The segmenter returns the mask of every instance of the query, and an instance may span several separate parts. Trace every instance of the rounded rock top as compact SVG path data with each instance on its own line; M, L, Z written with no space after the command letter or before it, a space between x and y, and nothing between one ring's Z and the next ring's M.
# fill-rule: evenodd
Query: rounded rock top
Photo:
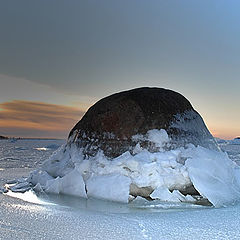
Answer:
M166 147L173 149L180 146L184 146L189 143L206 147L212 149L218 149L216 142L208 130L202 118L193 108L190 102L181 94L174 91L162 88L154 88L144 87L116 93L100 100L92 106L70 132L68 140L69 144L75 143L84 150L84 154L94 156L100 149L110 158L118 156L127 151L132 152L136 144L134 136L139 135L145 136L149 130L158 129L164 129L167 133L171 141ZM160 150L148 141L141 141L141 146L152 152Z

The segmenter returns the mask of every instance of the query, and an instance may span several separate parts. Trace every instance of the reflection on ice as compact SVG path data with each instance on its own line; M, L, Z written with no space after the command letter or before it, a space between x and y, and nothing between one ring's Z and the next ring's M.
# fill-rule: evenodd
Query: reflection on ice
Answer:
M40 151L44 151L49 150L47 148L43 147L39 148L35 148L35 149Z
M53 204L51 203L50 203L41 199L31 190L29 191L27 191L23 193L18 193L10 191L7 192L6 195L17 198L21 199L25 201L37 204L46 205Z
M60 195L54 194L43 195L43 199L49 202L66 207L84 210L97 212L112 213L122 213L147 212L165 212L180 211L184 211L196 209L203 209L208 208L211 206L206 206L188 203L184 203L180 202L176 203L165 202L157 200L152 201L148 201L142 198L138 198L134 201L128 204L124 203L97 199L93 198L86 199L67 195L61 194Z
M25 201L37 204L44 205L50 205L56 207L61 207L74 209L79 210L109 213L127 213L144 212L148 213L159 212L168 212L185 211L197 209L204 209L213 207L189 203L177 202L164 202L159 200L149 201L143 198L138 197L129 204L91 198L86 199L62 194L44 194L44 193L37 195L31 190L24 193L16 193L9 191L6 195L24 200Z

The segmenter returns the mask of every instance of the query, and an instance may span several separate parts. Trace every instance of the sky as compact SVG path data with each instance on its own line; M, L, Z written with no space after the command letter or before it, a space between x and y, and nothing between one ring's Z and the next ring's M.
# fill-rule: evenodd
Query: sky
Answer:
M0 18L0 135L28 137L39 137L66 138L72 127L78 122L89 107L101 98L116 92L133 88L145 86L162 87L176 91L184 95L201 115L213 135L225 139L231 139L240 135L240 113L239 109L240 69L240 1L234 0L180 0L76 0L10 0L1 2Z

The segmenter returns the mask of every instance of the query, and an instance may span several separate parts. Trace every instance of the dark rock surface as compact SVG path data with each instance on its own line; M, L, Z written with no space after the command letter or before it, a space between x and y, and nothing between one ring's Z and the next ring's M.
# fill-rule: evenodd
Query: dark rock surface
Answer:
M150 129L165 129L171 139L171 143L167 148L175 148L180 146L184 146L189 143L196 145L200 145L208 148L218 150L217 144L205 125L201 117L193 108L189 101L180 94L171 90L160 88L150 88L144 87L118 93L112 95L104 98L93 105L71 131L69 135L69 144L74 142L80 147L84 149L84 154L93 156L101 149L108 158L119 156L124 152L129 150L131 152L136 143L131 137L137 134L145 135ZM141 143L141 146L153 152L159 150L146 141Z

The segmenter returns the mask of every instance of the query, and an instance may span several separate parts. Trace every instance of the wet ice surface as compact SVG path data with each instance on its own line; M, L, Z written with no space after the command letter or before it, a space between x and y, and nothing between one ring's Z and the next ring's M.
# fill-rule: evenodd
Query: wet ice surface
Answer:
M39 204L26 202L16 198L0 195L1 202L0 205L0 239L239 239L240 235L239 225L240 223L239 213L240 207L236 206L216 209L207 207L166 209L160 208L156 211L148 208L139 208L135 206L105 202L97 200L81 200L63 196L58 196L48 199L46 203ZM54 206L48 203L54 203Z
M110 202L91 199L86 200L72 197L58 195L42 195L37 198L28 193L22 194L17 194L17 198L2 194L0 194L0 239L240 239L240 219L239 215L240 209L239 205L230 206L225 208L217 208L179 203L173 204L154 201L152 202L136 201L129 204L114 203ZM0 185L2 186L7 180L16 178L26 176L52 153L53 149L49 150L33 150L36 148L46 148L49 142L33 141L25 142L18 141L12 145L5 141L0 141L1 150L0 151ZM240 150L236 151L231 155L237 159ZM18 160L12 162L11 157Z

